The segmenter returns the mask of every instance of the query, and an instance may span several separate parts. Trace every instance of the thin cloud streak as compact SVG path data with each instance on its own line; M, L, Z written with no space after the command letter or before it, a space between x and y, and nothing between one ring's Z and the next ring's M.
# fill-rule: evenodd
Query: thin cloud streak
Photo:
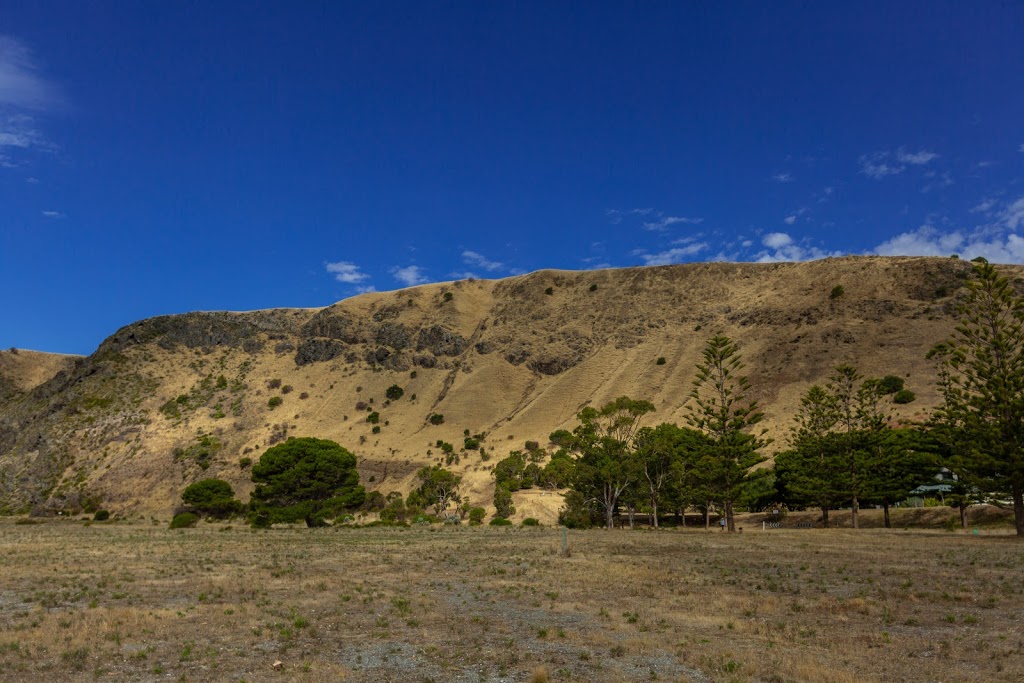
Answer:
M334 274L336 280L343 283L350 284L354 284L362 282L370 278L368 274L362 272L359 266L351 262L345 261L330 263L325 264L325 268L328 273Z

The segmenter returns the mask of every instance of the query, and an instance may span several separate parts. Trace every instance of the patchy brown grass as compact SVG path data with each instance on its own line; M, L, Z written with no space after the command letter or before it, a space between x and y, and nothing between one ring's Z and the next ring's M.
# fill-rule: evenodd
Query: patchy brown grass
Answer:
M783 530L732 535L699 531L570 532L571 557L560 556L560 531L550 528L283 529L259 532L210 524L174 533L160 526L60 523L19 525L0 520L0 680L367 681L854 681L867 680L1018 681L1024 679L1024 589L1019 578L1024 546L1008 535L919 531Z

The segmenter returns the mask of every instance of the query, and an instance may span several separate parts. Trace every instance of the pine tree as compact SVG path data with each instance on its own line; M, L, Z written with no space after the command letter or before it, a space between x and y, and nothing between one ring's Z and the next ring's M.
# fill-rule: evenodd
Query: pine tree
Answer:
M940 361L940 382L945 402L936 412L935 422L943 426L940 432L947 438L947 446L958 455L959 463L975 485L996 496L1010 495L1013 502L1017 537L1024 537L1024 300L1006 277L1000 275L991 264L983 261L974 265L974 277L967 285L967 294L958 308L959 322L951 338L929 354Z
M697 372L687 407L689 411L686 420L693 428L704 433L710 439L707 455L701 462L705 480L723 505L729 531L735 531L733 504L752 467L766 459L758 452L771 442L764 437L765 431L750 433L765 416L758 409L756 401L746 399L751 386L746 377L739 374L744 367L737 345L724 335L717 335L706 343L703 353L703 362L697 365Z

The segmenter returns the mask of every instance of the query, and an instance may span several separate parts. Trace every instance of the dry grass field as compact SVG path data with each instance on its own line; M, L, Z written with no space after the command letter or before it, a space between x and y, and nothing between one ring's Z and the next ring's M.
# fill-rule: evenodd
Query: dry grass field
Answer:
M894 530L751 530L735 535L694 530L569 532L570 556L560 554L561 530L552 528L277 529L255 532L238 525L202 524L193 530L169 531L162 525L57 521L28 524L0 520L0 680L5 681L550 681L1024 681L1024 544L998 530L976 534Z

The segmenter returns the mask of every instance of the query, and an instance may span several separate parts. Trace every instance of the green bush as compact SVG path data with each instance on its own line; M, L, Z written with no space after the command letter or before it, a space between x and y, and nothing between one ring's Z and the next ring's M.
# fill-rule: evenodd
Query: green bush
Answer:
M541 525L538 519L530 517L524 519L521 523L522 526L527 526L536 527Z
M268 407L273 409L279 406L283 403L283 398L280 396L273 396L268 401Z
M185 512L174 515L170 524L170 529L193 528L199 520L199 517L193 513Z
M239 461L239 469L246 469L251 466L253 462L252 458L248 457L242 457Z
M99 522L103 521L107 521L110 517L109 511L105 510L99 510L94 514L93 521Z
M479 440L471 437L464 438L464 448L467 450L476 450L479 448L480 444Z
M894 394L904 389L904 380L900 377L893 375L888 375L879 380L878 388L885 394Z
M546 288L544 293L547 295L553 295L553 287L550 287Z
M503 486L499 485L495 487L494 499L493 500L496 510L495 517L500 518L507 518L511 516L515 513L515 509L512 498L511 492Z
M666 364L666 358L664 357L659 357L656 362L657 365L662 365Z
M373 410L366 418L366 422L373 424L378 424L380 420L379 412Z
M435 425L441 425L444 421L444 414L434 414L430 415L429 420L430 424Z
M197 513L217 518L224 518L241 512L242 504L234 498L234 492L229 483L221 479L209 478L192 484L184 490L181 497L185 504L195 509Z
M443 301L448 302L452 301L454 295L450 292L445 292L442 297Z
M830 294L830 299L837 299L845 295L845 288L841 284L833 287Z
M393 384L386 390L385 395L387 399L394 401L400 399L404 395L404 391L398 384Z
M486 510L481 507L472 507L469 512L470 525L481 525L486 514Z
M495 517L490 520L489 525L492 526L512 526L512 522L506 518Z
M388 502L384 495L379 491L371 491L367 493L366 498L360 508L365 511L376 512L380 512L386 508Z
M902 389L895 394L893 398L894 403L901 404L907 404L912 402L917 399L915 393L907 389Z
M374 425L372 429L372 433L375 434L379 434L381 431L381 426L379 425Z
M598 287L598 285L596 284L591 284L588 290L592 292L597 291Z

